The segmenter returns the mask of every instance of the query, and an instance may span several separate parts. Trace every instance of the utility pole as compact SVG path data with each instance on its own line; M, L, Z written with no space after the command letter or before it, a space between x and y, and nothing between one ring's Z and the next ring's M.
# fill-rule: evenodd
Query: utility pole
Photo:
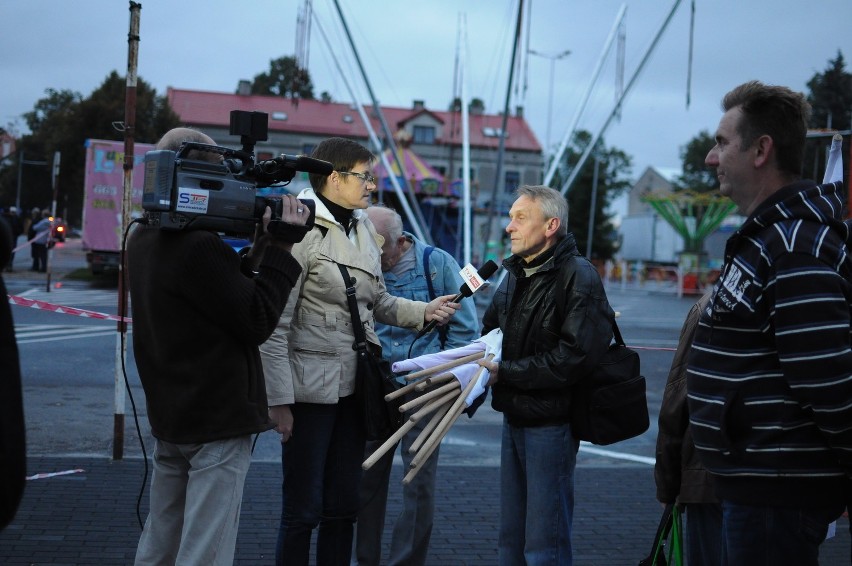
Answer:
M51 245L53 238L53 223L56 217L57 200L58 190L58 181L60 170L61 151L56 151L54 154L52 169L52 187L53 193L50 216L51 220L46 243L46 292L50 293L51 287L51 256L52 254Z

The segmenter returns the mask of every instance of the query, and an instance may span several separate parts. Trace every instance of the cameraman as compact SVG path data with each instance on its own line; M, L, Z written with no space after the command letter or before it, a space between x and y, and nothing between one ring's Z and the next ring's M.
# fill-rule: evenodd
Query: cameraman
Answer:
M272 429L258 347L274 330L292 288L302 269L289 253L293 243L273 239L265 231L272 212L267 208L250 253L242 260L215 232L204 230L167 230L151 225L137 227L129 240L127 255L134 324L133 339L135 359L145 394L152 433L156 439L150 493L150 510L137 550L135 564L232 564L234 554L244 483L251 460L251 435ZM196 129L178 128L165 133L156 148L177 151L183 142L215 143ZM282 219L298 232L304 230L310 212L293 197L283 197ZM218 161L221 156L200 151L188 158Z

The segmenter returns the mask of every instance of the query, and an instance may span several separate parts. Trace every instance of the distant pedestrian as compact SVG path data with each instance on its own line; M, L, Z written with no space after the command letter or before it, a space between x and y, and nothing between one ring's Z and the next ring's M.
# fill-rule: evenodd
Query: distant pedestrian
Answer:
M50 219L50 213L47 209L42 212L42 218L32 226L31 230L34 235L32 237L32 271L41 272L46 272L47 266L47 255L48 243L50 239L50 232L52 228L52 222Z
M10 272L13 271L13 266L15 254L14 249L16 248L18 239L23 233L23 223L16 207L12 206L3 212L3 217L6 221L11 231L11 248L9 261L6 265L6 271Z

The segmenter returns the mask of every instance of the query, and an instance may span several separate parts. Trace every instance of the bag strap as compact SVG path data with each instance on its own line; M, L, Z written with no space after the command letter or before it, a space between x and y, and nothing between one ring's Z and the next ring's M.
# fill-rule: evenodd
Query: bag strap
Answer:
M663 552L673 523L673 511L674 505L668 503L664 510L659 523L652 548L647 560L648 565L656 565L658 556Z
M366 350L366 334L360 319L356 296L356 290L352 279L349 275L347 268L338 262L337 265L344 281L345 291L350 312L353 329L353 333L355 337L355 342L353 345L353 349L360 352Z
M423 259L424 269L430 301L435 299L437 296L432 282L429 258L431 254L434 250L434 246L427 246L424 250ZM445 348L448 337L448 325L442 325L437 329L441 346L442 352Z

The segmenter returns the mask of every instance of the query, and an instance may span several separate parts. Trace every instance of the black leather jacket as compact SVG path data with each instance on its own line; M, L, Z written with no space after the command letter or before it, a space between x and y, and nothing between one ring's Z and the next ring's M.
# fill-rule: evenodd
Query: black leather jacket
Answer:
M594 368L612 340L612 322L614 317L597 270L587 259L579 255L573 235L569 233L556 244L552 256L530 277L525 276L523 259L514 255L502 263L509 273L498 289L483 318L483 335L498 326L503 331L502 360L499 365L498 382L493 386L492 405L495 410L503 412L513 426L537 426L569 422L571 413L572 385L587 375Z

